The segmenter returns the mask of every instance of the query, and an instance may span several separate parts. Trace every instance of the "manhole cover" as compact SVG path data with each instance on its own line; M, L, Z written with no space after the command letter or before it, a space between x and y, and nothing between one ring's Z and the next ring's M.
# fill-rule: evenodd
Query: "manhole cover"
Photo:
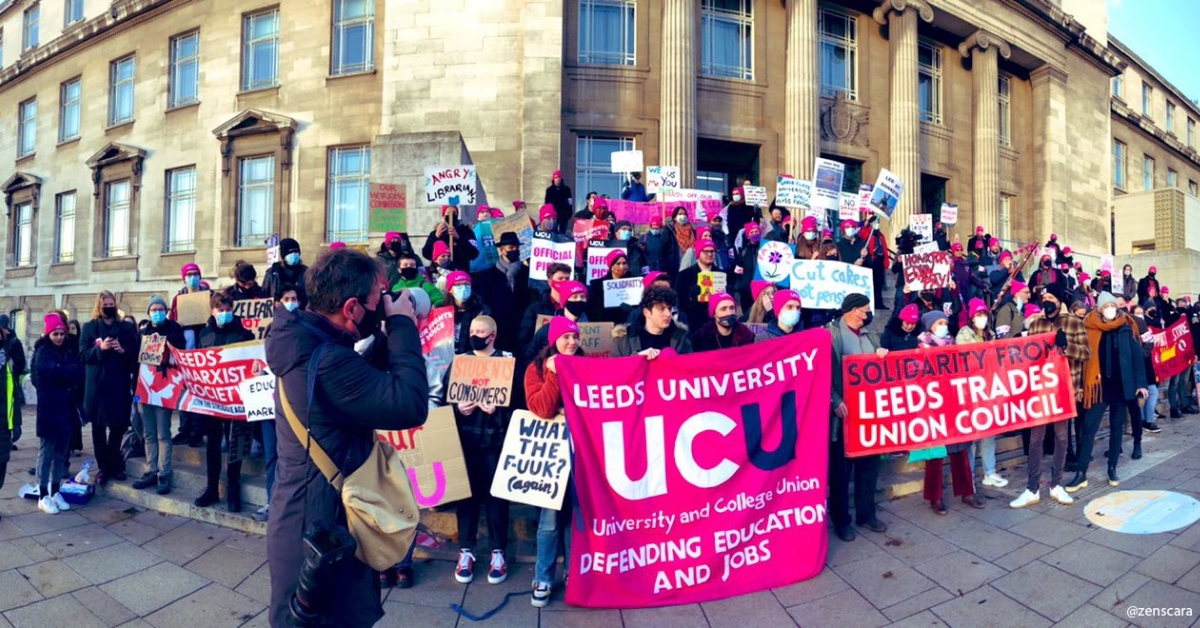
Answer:
M1174 492L1157 490L1137 491L1115 491L1097 498L1087 504L1085 514L1089 521L1105 529L1128 534L1155 534L1185 527L1200 519L1200 502L1190 496Z

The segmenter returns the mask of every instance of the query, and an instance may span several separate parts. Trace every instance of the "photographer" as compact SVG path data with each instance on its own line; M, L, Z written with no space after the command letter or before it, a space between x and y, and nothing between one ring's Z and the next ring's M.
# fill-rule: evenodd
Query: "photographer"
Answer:
M428 386L412 302L407 291L394 298L381 293L386 287L384 271L366 254L347 249L325 253L305 274L308 308L274 324L266 344L267 362L296 415L345 476L354 473L368 457L376 441L374 430L401 430L423 425L427 415ZM309 612L318 616L318 625L371 626L382 617L378 575L372 568L351 555L311 573L312 561L305 562L305 538L318 526L346 531L341 497L324 477L305 449L306 436L298 437L287 420L276 423L279 459L269 515L267 543L271 583L270 625L279 626L297 625L291 610L293 596ZM356 341L373 333L385 319L388 349L388 371L376 370L352 348ZM298 588L304 565L307 586ZM276 415L285 415L277 394Z

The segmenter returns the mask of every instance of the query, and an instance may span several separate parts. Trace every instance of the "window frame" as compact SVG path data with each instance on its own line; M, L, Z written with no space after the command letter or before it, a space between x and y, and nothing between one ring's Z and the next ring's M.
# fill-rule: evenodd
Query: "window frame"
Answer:
M12 230L10 236L12 241L9 263L9 268L26 268L36 265L36 255L34 248L36 238L35 223L36 212L34 203L31 198L12 205ZM27 211L27 215L22 214ZM27 258L22 260L22 256Z
M85 19L85 11L84 0L64 0L64 29L76 23L81 22ZM78 7L78 15L72 20L72 8Z
M1189 192L1193 197L1200 196L1200 184L1199 186L1195 180L1189 180L1188 185Z
M1152 117L1152 107L1153 89L1147 81L1142 81L1142 115L1146 117Z
M739 3L740 8L736 11L712 6L717 0L701 0L700 5L700 75L718 79L748 81L755 80L755 49L754 4L753 0L730 0ZM716 40L713 34L715 25L736 26L739 34L738 48L739 66L729 66L715 63L713 56Z
M200 30L196 29L191 31L172 36L169 40L168 95L167 109L171 109L193 105L200 103L199 90L200 86L201 52L201 45ZM185 100L180 95L179 86L183 84L180 79L181 68L187 65L195 66L193 94L190 100ZM195 51L193 55L182 58L179 54L180 43L189 38L195 38Z
M1178 174L1174 169L1168 168L1167 173L1167 187L1172 188L1177 188Z
M612 198L619 198L621 190L621 174L611 173L611 157L607 163L594 163L590 161L591 149L595 142L617 142L616 151L636 150L636 138L631 135L593 133L576 133L576 157L575 188L577 196L582 197L592 190L602 194L608 193ZM611 190L603 189L593 183L594 177L602 176L615 177L616 187Z
M1114 138L1113 143L1113 184L1116 189L1123 191L1127 189L1128 174L1127 165L1128 150L1127 145L1123 142Z
M109 73L109 96L107 121L109 128L134 122L136 118L136 92L135 88L137 75L136 54L131 53L110 62ZM127 117L121 118L118 111L121 89L129 89L129 102L130 110ZM128 79L118 79L118 71L120 66L127 62L131 64L131 73Z
M17 160L33 156L36 152L37 132L37 97L33 96L19 103L17 122L18 131L17 136Z
M636 66L637 52L637 0L579 0L578 7L579 15L577 32L578 36L576 55L577 62L581 64L601 65ZM590 34L585 27L594 24L596 7L610 7L620 10L622 41L620 50L616 52L598 51L593 48Z
M75 263L76 228L76 220L78 209L78 198L76 189L64 192L55 195L54 246L52 263L57 264ZM71 198L71 210L69 215L70 225L69 229L64 228L67 215L64 211L64 201L67 197ZM69 233L71 239L69 250L63 246L63 236Z
M847 101L857 101L859 97L858 88L859 82L857 36L857 16L830 7L818 6L818 69L821 95L833 98L839 92L844 93ZM825 45L833 47L841 47L846 50L847 68L846 82L849 86L843 89L826 82L826 74L822 71ZM843 20L846 26L847 36L839 36L826 32L823 27L827 16Z
M1013 197L1008 195L1001 195L998 210L997 221L998 225L999 239L1006 242L1011 241L1011 220L1012 216L1011 207L1011 201Z
M1154 189L1155 159L1149 155L1143 154L1143 191L1150 191Z
M94 223L90 228L92 235L92 254L93 270L97 269L96 262L104 262L110 259L135 259L138 251L138 226L140 222L140 205L142 181L147 152L141 148L110 142L85 162L92 170L93 191L92 196ZM127 240L128 252L123 256L108 255L107 236L111 231L107 203L108 184L124 180L130 181L129 218ZM115 267L111 264L102 264L101 268L110 270Z
M1188 116L1186 124L1186 144L1188 148L1195 148L1195 130L1196 124L1194 119Z
M1007 75L1001 74L998 79L998 90L999 142L1001 146L1011 147L1012 143L1011 106L1011 77Z
M279 73L280 13L280 7L277 5L243 13L242 18L241 57L241 75L239 83L242 92L248 92L274 88L280 86ZM269 44L273 49L273 58L271 72L270 80L253 80L252 76L256 69L253 64L254 52L259 44ZM250 35L252 31L252 21L268 15L274 16L274 31L273 35L255 40L251 40Z
M22 43L21 52L24 53L38 47L40 43L40 2L34 2L23 12L22 21Z
M1112 78L1112 85L1111 92L1113 96L1124 101L1124 79L1123 74L1118 74Z
M81 121L82 105L82 84L80 75L60 83L58 139L59 144L81 138L82 128ZM75 132L71 135L66 135L66 122L73 107L74 114ZM73 100L68 95L68 88L73 85L77 86L78 90Z
M278 160L276 154L268 152L237 157L236 166L238 175L234 209L235 213L235 236L234 245L240 248L257 247L260 242L259 235L263 242L278 230L274 209L278 206ZM270 202L265 213L270 225L262 233L249 233L245 230L243 209L247 193L253 191L248 185L255 185L261 187L270 187ZM270 160L268 170L269 180L252 184L246 184L246 168L248 163L263 159Z
M1174 135L1175 105L1169 100L1166 101L1165 125L1165 129L1167 133Z
M103 259L126 257L133 255L134 248L131 233L133 227L132 210L134 192L132 178L122 178L104 182L102 187L103 227L101 235L103 245L101 251ZM125 218L124 249L117 249L114 245L114 236L119 232L114 229L114 204L112 196L113 190L122 185L127 187L127 198L124 203Z
M334 0L332 4L333 15L331 22L330 76L344 76L371 72L375 69L374 60L376 8L374 0L367 0L365 5L369 7L369 13L366 17L346 18L338 18L348 0ZM351 27L365 24L367 26L364 44L364 62L360 65L349 65L344 62L344 52L345 34L348 22Z
M919 109L921 96L920 79L921 74L929 74L931 83L931 98L932 110L927 112L922 107L919 113L921 121L939 125L943 124L943 62L941 45L931 40L921 39L918 42L918 103ZM920 48L925 48L931 51L931 58L934 64L924 64L920 62Z
M164 183L163 225L164 229L162 253L177 253L195 251L195 229L198 183L198 172L196 166L193 164L165 170ZM188 224L189 222L190 240L173 240L181 209L177 204L190 201ZM177 189L175 177L190 173L191 179L191 187L190 192Z
M330 147L327 152L326 203L326 238L328 242L339 241L350 243L366 242L369 234L369 204L371 161L371 148L369 144ZM361 228L354 231L338 231L333 228L337 222L335 212L340 205L337 201L336 196L343 185L353 184L361 186L359 216ZM340 159L343 152L347 153L358 151L363 167L357 174L348 174L340 173Z

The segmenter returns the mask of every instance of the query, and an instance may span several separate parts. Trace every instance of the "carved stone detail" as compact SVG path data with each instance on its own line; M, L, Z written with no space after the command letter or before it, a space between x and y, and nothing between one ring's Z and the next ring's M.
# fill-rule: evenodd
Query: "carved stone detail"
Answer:
M836 142L848 145L865 147L869 146L869 138L865 128L869 120L869 111L860 106L850 104L846 99L844 92L839 91L831 103L822 109L820 131L822 140Z
M977 48L985 51L990 47L995 47L999 55L1005 59L1011 58L1011 47L1006 41L995 34L985 30L981 29L975 32L971 35L958 46L958 50L964 58L970 58L972 49Z

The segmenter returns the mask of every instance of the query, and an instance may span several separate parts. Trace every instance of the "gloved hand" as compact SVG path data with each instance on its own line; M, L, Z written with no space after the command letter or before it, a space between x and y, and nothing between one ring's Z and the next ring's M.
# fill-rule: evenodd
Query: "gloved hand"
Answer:
M1055 336L1055 344L1059 349L1063 349L1067 348L1067 339L1066 335L1064 331L1060 329L1057 332Z
M13 428L11 432L11 442L15 443L21 439L22 433L22 428L18 425Z

